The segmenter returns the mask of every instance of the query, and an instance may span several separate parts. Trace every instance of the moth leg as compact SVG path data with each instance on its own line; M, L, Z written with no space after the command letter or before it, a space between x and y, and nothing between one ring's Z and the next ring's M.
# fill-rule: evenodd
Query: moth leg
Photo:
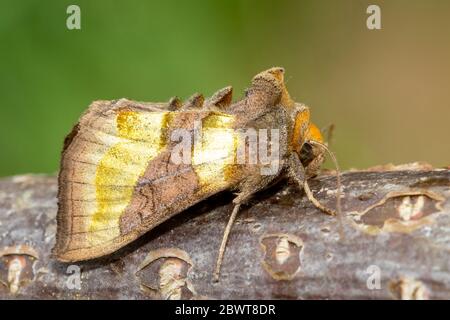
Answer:
M325 213L330 215L334 216L337 214L336 211L333 210L326 207L319 202L314 196L308 185L307 180L305 180L303 186L305 193L310 201L319 209Z
M324 161L324 155L323 153L319 153L315 155L314 156L314 157L310 162L304 169L305 173L307 179L314 177L320 172L320 169Z
M290 156L289 161L288 176L296 182L300 188L304 190L307 197L313 204L315 206L320 210L330 215L336 215L335 211L326 207L319 202L314 196L311 190L307 181L307 174L312 172L314 167L309 166L305 169L299 158L297 154L294 153Z
M240 208L241 204L240 203L234 205L233 210L230 217L224 232L218 256L216 263L216 267L214 272L213 279L216 283L219 281L221 265L223 260L223 257L230 232L235 219Z
M218 256L216 263L216 267L214 272L213 279L215 282L219 281L221 266L227 243L230 232L238 212L239 212L240 206L244 203L250 198L257 192L265 188L273 179L273 177L256 175L258 176L251 177L244 182L240 188L240 191L237 196L233 201L234 206L226 227L223 236Z

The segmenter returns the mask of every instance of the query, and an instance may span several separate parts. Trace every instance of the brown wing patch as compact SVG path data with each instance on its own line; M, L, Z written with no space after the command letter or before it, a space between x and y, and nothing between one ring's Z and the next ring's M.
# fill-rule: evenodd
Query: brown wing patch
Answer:
M120 227L122 235L128 234L132 232L143 233L164 221L175 214L182 211L205 197L199 195L199 185L198 178L192 166L184 164L177 165L170 162L170 151L166 151L153 160L149 165L144 176L141 178L136 187L130 204L125 211L120 220Z
M140 179L135 189L130 205L122 216L120 224L122 235L130 233L142 234L170 217L215 193L225 189L235 183L234 177L227 175L227 161L231 161L235 154L235 138L233 132L229 130L233 123L233 118L225 114L214 112L183 112L172 118L169 136L174 130L185 129L193 135L193 130L196 121L200 121L202 125L202 137L198 145L191 150L191 163L185 164L175 164L171 159L174 143L149 163L146 172Z

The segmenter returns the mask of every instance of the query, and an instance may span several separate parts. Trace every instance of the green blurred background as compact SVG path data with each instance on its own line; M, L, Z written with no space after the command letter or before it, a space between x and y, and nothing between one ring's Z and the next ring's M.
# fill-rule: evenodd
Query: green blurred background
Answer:
M241 1L87 1L3 1L0 5L0 103L0 176L31 172L52 173L57 171L62 140L92 100L127 97L134 100L165 101L175 95L185 98L197 90L207 95L227 85L234 85L234 99L239 98L254 74L273 66L285 66L290 93L297 100L308 104L312 109L313 120L320 126L336 124L333 147L343 168L360 168L392 162L401 163L423 160L438 166L449 165L450 73L450 2L441 0L341 1L330 0L292 1L245 0ZM371 31L366 28L366 9L369 4L379 4L382 15L382 30ZM66 7L75 3L81 7L81 30L67 30L66 25Z

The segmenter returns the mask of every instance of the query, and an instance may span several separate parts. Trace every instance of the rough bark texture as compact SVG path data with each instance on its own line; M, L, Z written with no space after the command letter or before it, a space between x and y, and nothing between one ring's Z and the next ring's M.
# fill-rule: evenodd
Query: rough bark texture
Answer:
M57 186L55 177L32 175L11 177L0 180L0 299L16 298L67 299L144 299L148 298L193 299L322 299L326 298L343 299L355 298L384 299L450 299L450 170L430 168L421 164L398 167L382 167L366 171L349 171L342 175L343 191L342 203L344 214L343 224L344 238L339 237L339 219L321 213L293 186L281 183L257 195L248 206L243 208L232 231L223 263L220 282L212 283L212 275L223 231L231 210L231 194L223 193L205 201L157 227L143 237L112 256L71 266L51 260L50 251L54 243ZM319 200L331 208L335 205L336 179L332 174L326 174L311 181L312 190Z

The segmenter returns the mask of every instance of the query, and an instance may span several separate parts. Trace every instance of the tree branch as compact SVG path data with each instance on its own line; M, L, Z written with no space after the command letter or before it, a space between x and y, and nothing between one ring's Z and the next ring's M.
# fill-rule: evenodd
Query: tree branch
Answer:
M339 299L358 298L450 299L450 169L432 170L425 165L416 164L399 167L380 167L373 170L345 172L342 177L343 195L341 199L344 215L344 238L340 239L337 218L328 216L318 211L294 185L290 186L283 182L257 195L249 205L243 207L231 232L223 263L220 282L214 284L212 277L223 231L232 208L230 193L219 194L195 206L164 223L130 245L111 256L71 266L51 260L50 251L55 239L57 203L56 199L57 185L55 177L33 175L17 176L0 180L0 298L81 299L133 299L137 298L190 299L312 299L332 298ZM311 188L317 199L330 208L335 206L336 178L330 173L311 181Z

